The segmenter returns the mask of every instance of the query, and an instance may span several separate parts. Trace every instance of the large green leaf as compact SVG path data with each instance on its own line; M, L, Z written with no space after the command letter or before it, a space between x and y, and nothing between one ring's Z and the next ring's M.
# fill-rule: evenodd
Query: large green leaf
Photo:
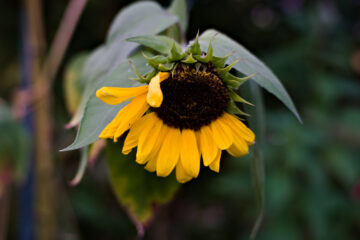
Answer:
M113 71L104 78L101 79L94 84L93 91L89 98L85 108L84 115L80 123L80 124L75 141L69 146L61 151L74 150L85 146L94 142L99 139L98 137L101 132L122 108L128 104L128 102L124 102L118 105L109 105L103 102L96 97L95 92L102 87L106 86L109 87L131 87L140 86L139 82L128 79L136 76L134 70L128 60L125 60ZM132 57L131 60L136 66L139 72L143 74L151 70L151 68L146 65L146 61L140 53L138 53Z
M256 74L252 79L261 86L274 95L285 104L301 123L301 118L296 109L290 97L278 78L274 74L265 64L246 49L241 45L227 36L215 30L207 30L201 35L199 39L202 50L206 52L209 46L210 40L212 40L214 52L214 55L220 57L225 56L231 53L233 54L228 58L227 63L228 65L236 60L241 59L238 63L233 66L238 71L246 75Z
M129 155L123 155L121 151L123 143L123 138L119 143L115 143L108 141L106 149L106 157L111 181L113 189L120 203L122 204L136 216L137 220L143 223L147 222L150 219L154 212L154 207L159 204L163 204L171 200L180 185L176 180L174 174L166 178L157 177L155 173L150 173L143 169L145 168L135 162L136 152L132 151Z
M65 73L64 86L64 92L66 105L69 112L73 114L76 110L80 103L81 99L86 83L85 79L81 78L81 71L86 60L89 55L85 53L83 53L75 56L66 67Z
M109 74L137 48L139 44L125 41L125 39L136 36L146 34L157 34L161 32L178 21L177 17L164 10L161 6L154 2L141 2L139 3L135 3L121 10L113 22L108 33L105 43L93 51L86 61L82 73L81 78L86 79L87 84L82 97L80 105L70 124L71 125L75 125L79 122L83 115L84 110L89 97L93 93L95 84Z
M169 8L169 12L175 15L179 18L179 22L181 27L181 31L185 33L186 33L188 25L188 9L187 5L186 0L173 0L173 1Z

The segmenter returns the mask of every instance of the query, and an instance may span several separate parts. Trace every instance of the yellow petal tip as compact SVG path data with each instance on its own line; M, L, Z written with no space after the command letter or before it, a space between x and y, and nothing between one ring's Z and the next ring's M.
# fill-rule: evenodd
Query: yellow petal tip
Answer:
M169 77L169 73L167 72L159 72L156 76L152 78L149 84L148 92L147 97L146 99L148 104L153 107L157 108L161 106L163 99L163 95L161 90L160 83L164 80L165 80Z

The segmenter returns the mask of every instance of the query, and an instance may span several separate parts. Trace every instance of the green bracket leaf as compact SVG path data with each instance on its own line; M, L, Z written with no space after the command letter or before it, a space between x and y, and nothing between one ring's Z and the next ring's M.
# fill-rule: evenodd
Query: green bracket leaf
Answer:
M107 142L106 153L106 158L108 165L111 183L118 200L136 219L142 223L146 223L155 213L154 207L157 205L166 203L170 201L178 189L180 185L176 180L174 174L166 178L157 177L156 174L146 171L143 166L136 163L136 152L134 151L127 155L123 155L121 151L123 143L123 139L117 143L114 143L110 141Z
M252 79L258 84L274 95L287 106L290 111L295 115L301 123L301 118L296 109L296 108L287 92L280 81L269 68L265 66L265 64L241 45L227 36L215 30L207 30L199 38L201 47L203 51L206 51L211 41L212 41L214 51L214 55L219 57L228 55L230 53L234 53L227 59L226 63L229 64L239 59L242 60L234 65L234 69L246 75L256 74Z

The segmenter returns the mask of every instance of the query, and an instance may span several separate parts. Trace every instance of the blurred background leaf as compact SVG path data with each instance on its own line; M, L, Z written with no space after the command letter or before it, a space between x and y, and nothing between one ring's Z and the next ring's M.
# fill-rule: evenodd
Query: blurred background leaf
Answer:
M15 181L19 181L24 178L25 170L27 167L26 162L26 158L29 154L30 147L30 143L28 135L25 130L19 122L13 119L10 109L4 103L0 102L0 133L1 131L0 140L0 174L1 176L3 171L9 171L11 177L10 182ZM2 180L6 180L0 177L0 186Z
M127 155L123 155L121 152L123 141L117 143L107 142L106 153L106 157L112 186L121 205L128 209L130 215L133 214L138 222L145 224L154 217L154 211L162 204L169 202L172 198L180 185L177 181L174 174L167 178L157 177L155 173L151 173L144 170L144 166L135 163L134 159L136 159L136 152L134 151Z

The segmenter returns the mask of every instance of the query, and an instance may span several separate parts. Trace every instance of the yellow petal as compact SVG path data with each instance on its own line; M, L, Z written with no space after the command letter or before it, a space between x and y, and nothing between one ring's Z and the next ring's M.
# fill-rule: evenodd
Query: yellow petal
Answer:
M148 171L150 172L154 172L156 171L156 167L157 159L155 158L151 158L153 159L149 159L144 168Z
M96 96L104 102L108 104L114 105L119 104L124 101L130 98L138 96L147 92L148 90L148 86L139 86L141 87L128 88L108 87L103 87L96 92Z
M189 129L183 129L181 135L181 149L180 154L181 164L184 168L187 174L195 178L198 176L200 169L200 156L197 144L196 136L194 131Z
M243 123L238 119L230 114L226 113L224 113L224 119L227 125L231 128L234 133L234 137L236 134L239 138L240 137L246 141L247 143L252 144L255 142L255 134L253 133L251 129L250 129Z
M144 94L134 98L129 104L119 111L115 118L111 121L101 133L99 137L104 139L107 138L114 138L114 142L127 130L132 126L134 122L138 120L147 110L149 107L146 101L146 94Z
M180 148L181 134L179 129L173 128L169 128L169 129L165 137L158 156L157 159L157 168L156 168L158 177L159 176L165 177L167 176L171 173L178 161L180 156Z
M149 160L148 161L145 167L145 169L151 172L155 172L156 170L156 166L158 154L164 140L165 135L166 136L169 129L170 128L163 124L163 126L160 131L160 133L153 148L153 150L148 157Z
M147 110L148 110L149 106L146 102L146 94L143 94L133 99L125 108L127 107L126 111L124 111L124 115L121 117L123 118L116 131L114 137L115 141L118 138L134 124L134 122L141 118Z
M100 134L99 137L100 138L104 139L109 138L113 138L116 131L122 119L123 112L121 111L125 109L124 108L121 110L120 110L113 120L106 126Z
M154 151L154 146L161 131L162 126L163 124L154 114L152 118L148 122L139 137L138 147L137 149L136 160L139 164L143 164L146 163L151 152Z
M187 182L193 178L187 174L184 168L181 163L181 161L179 161L176 166L176 177L178 182L183 183Z
M215 158L217 154L218 150L218 148L215 143L213 139L213 135L211 130L209 126L205 126L200 129L200 147L202 155L203 161L204 166L209 166L209 165Z
M149 105L156 108L160 107L163 100L163 95L161 90L160 83L168 78L170 74L167 72L159 72L156 76L152 78L149 84L149 88L147 96L147 101Z
M136 147L137 146L139 137L141 133L148 121L155 113L151 113L145 115L134 123L126 137L122 151L123 154L127 154L131 152L132 148Z
M231 155L235 157L240 157L248 154L248 148L249 148L247 143L242 139L236 139L232 145L227 150L227 152Z
M209 166L210 169L218 173L220 169L220 164L221 154L222 150L219 149L217 155L215 159Z
M213 139L216 144L219 148L223 150L228 148L232 145L233 141L233 137L231 129L224 123L222 117L221 117L211 123L211 128L213 135Z

